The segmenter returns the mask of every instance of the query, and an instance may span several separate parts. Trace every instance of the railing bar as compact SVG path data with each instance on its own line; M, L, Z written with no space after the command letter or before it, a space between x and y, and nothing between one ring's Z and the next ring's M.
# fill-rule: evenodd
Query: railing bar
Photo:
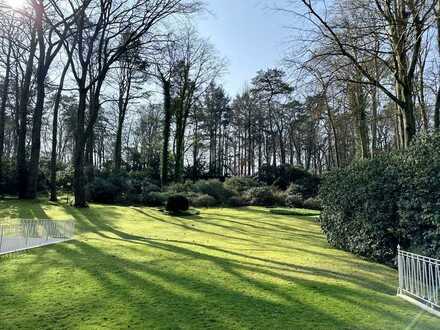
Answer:
M413 297L420 302L423 302L423 306L437 315L440 313L439 299L440 291L440 260L423 256L405 251L401 250L398 246L398 261L399 288L398 293L405 296Z
M60 220L49 220L43 219L39 220L21 219L16 219L5 222L0 221L0 255L16 252L37 247L65 241L74 237L74 230L69 230L70 228L74 228L74 220L68 220L64 221Z

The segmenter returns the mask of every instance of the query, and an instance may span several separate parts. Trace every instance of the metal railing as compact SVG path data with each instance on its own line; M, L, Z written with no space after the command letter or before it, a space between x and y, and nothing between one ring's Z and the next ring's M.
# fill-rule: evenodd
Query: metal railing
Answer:
M11 219L0 221L0 255L3 255L26 250L42 246L59 243L73 238L75 228L75 224L73 220L45 220Z
M403 298L440 317L440 260L431 258L401 250L398 246L398 262L399 284L398 295Z

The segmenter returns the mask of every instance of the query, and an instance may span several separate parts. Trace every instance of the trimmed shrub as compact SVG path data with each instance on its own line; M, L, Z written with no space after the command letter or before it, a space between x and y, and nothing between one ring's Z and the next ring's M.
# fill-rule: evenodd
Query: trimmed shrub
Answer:
M227 202L227 205L231 207L244 207L249 205L249 201L246 199L242 197L238 196L233 196L229 198Z
M230 190L235 191L240 194L241 194L248 190L259 186L259 184L254 178L250 177L232 177L225 180L224 187Z
M313 198L311 197L304 201L303 206L305 209L316 210L321 210L321 202L319 198Z
M286 206L286 202L288 195L285 191L275 190L272 189L272 190L274 197L274 205L281 206Z
M166 205L166 210L171 213L175 213L184 212L188 210L189 208L189 201L185 196L181 195L171 195L173 196L169 196Z
M169 195L170 194L164 194L162 197L160 187L157 186L148 181L144 181L141 188L142 192L141 196L142 203L148 206L159 206L164 205Z
M290 207L291 208L302 208L304 204L304 200L301 194L295 193L297 194L291 194L287 195L286 200L286 206Z
M205 195L198 195L192 198L191 199L191 204L195 207L205 207L205 208L217 206L218 205L218 201L213 197L209 195L203 194Z
M322 182L320 196L322 202L321 223L328 240L331 245L380 262L391 263L396 253L396 249L399 242L399 231L398 202L400 194L398 160L392 155L384 155L368 161L357 162L347 168L336 170L326 175Z
M299 194L302 198L302 187L297 184L291 183L286 191L288 195L295 195Z
M414 252L436 258L440 258L440 134L437 134L429 136L425 135L421 137L408 149L400 160L399 165L401 169L401 174L399 184L401 188L401 192L398 204L398 215L400 219L399 237L401 246Z
M247 198L250 200L250 204L256 206L264 206L269 207L275 205L276 201L276 199L271 188L266 186L265 187L261 187L253 188L247 191L246 194Z
M112 176L108 177L96 177L92 183L88 185L88 190L89 196L91 201L99 203L114 203L120 201L120 198L123 192L128 190L125 183L123 178L119 176Z
M144 194L154 192L159 192L161 191L160 187L154 184L149 181L144 181L142 184L142 193Z
M142 203L148 206L154 206L152 207L161 206L165 206L170 195L169 193L165 192L157 192L153 191L143 195L142 198Z
M321 217L322 227L332 245L381 262L392 263L396 253L398 243L403 249L433 257L440 257L440 134L419 136L407 150L380 156L370 160L356 163L347 168L332 172L324 178L320 196L323 210Z
M319 191L320 179L306 171L306 170L289 165L273 166L267 164L262 166L256 178L258 181L268 185L272 185L282 190L286 190L290 184L294 183L299 186L300 191L297 191L300 193L306 198L312 197L317 195Z
M17 193L16 171L16 169L15 164L9 161L3 160L3 175L0 179L0 196L7 194L14 195Z
M166 191L170 193L177 194L183 194L190 193L193 189L193 184L189 181L187 181L183 183L174 183L166 187Z
M228 199L234 195L234 192L224 187L223 183L215 179L210 180L201 180L194 183L193 187L193 191L197 193L211 196L217 200L221 204L225 203Z

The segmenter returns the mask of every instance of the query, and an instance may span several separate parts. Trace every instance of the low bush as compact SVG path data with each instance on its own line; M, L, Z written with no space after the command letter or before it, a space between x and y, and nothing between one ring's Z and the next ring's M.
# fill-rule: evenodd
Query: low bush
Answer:
M15 195L17 192L16 171L16 167L14 163L6 161L4 161L3 166L3 174L1 178L0 176L0 196L5 195Z
M301 195L302 198L302 187L297 184L291 183L286 191L286 193L289 195Z
M99 176L94 178L93 182L88 185L88 189L89 199L94 202L101 203L111 203L120 202L122 194L128 190L127 185L126 178L122 176L116 175L114 176L105 176L101 177Z
M195 207L203 207L207 208L210 207L214 207L218 205L219 204L217 200L213 197L209 195L203 194L205 195L197 195L191 198L191 205Z
M293 193L295 194L288 194L286 198L286 206L290 207L291 208L302 208L304 204L304 200L302 195L298 193Z
M187 211L189 208L189 201L185 196L181 195L171 195L170 197L169 195L166 205L166 210L169 212L173 214Z
M147 180L144 180L141 187L142 191L143 194L147 194L153 192L160 192L161 190L161 188L157 185L154 184Z
M306 170L289 165L274 166L268 165L263 165L257 175L256 179L261 182L267 185L272 185L282 190L285 190L293 183L297 185L299 190L297 192L302 194L306 198L312 197L317 195L319 191L320 179L307 171Z
M319 198L315 197L316 198L311 197L304 201L303 206L305 209L316 210L321 210L321 202Z
M316 211L312 211L307 209L284 209L274 208L276 209L271 209L269 212L273 214L281 215L296 216L300 216L315 217L320 215L320 213Z
M247 191L246 193L246 197L250 200L250 204L256 206L264 206L268 207L273 206L276 204L276 199L271 188L271 187L266 186L264 187L259 187L253 188Z
M232 190L226 188L221 181L214 179L211 180L201 180L194 183L193 187L193 191L200 194L208 195L216 199L218 203L223 204L231 197L235 194Z
M287 207L286 202L288 195L286 191L282 191L277 189L272 189L272 190L274 197L274 205L285 207L286 205Z
M244 207L250 205L250 201L245 198L240 196L233 196L229 198L226 204L230 207Z
M142 203L147 206L153 206L151 207L161 206L165 206L169 197L170 197L170 193L166 192L157 192L153 191L146 194L142 195Z
M225 180L224 187L230 190L235 191L240 194L241 194L252 188L254 188L260 186L260 185L254 178L250 177L232 177Z
M166 191L170 193L177 194L184 194L189 193L193 191L193 186L192 182L188 181L181 183L174 183L166 187Z

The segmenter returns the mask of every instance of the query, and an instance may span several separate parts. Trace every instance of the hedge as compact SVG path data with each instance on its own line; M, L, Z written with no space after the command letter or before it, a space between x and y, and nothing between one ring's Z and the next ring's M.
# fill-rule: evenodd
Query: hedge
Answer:
M324 177L321 184L320 198L322 208L321 219L322 227L331 245L377 261L393 264L398 243L404 249L434 257L440 257L440 135L420 137L407 151L390 153L367 161L357 162L346 168L333 171Z

